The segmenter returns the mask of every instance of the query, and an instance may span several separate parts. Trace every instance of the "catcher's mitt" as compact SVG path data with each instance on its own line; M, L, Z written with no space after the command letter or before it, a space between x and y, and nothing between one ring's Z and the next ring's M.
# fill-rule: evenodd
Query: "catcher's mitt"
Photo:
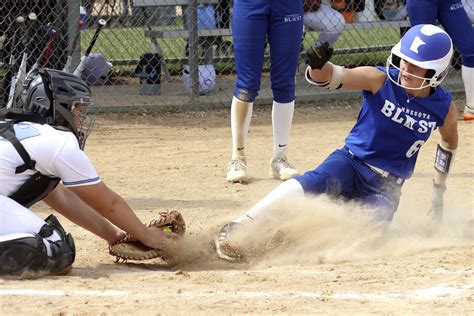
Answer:
M153 249L143 244L128 234L126 236L109 246L109 252L111 255L116 257L116 261L139 260L145 260L160 257L166 261L168 254L162 249ZM185 233L186 227L183 215L176 211L160 212L160 217L145 224L148 227L155 227L163 229L166 232L172 232L180 236L181 236Z

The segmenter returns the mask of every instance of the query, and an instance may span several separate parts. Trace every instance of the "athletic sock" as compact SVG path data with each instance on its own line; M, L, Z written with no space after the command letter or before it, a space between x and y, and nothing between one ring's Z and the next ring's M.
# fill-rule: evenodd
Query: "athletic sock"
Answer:
M294 101L287 103L280 103L273 100L272 115L273 137L273 158L277 157L281 154L285 153L287 146L290 132L292 124L295 102Z
M463 65L462 68L462 78L464 83L466 98L466 106L473 111L474 111L474 68L472 67L467 67Z
M231 121L232 143L232 159L245 159L245 151L246 142L253 110L253 102L244 102L238 99L234 96L232 100L231 109Z
M289 179L278 186L272 191L251 208L248 212L238 218L233 222L243 223L247 222L251 220L259 220L267 216L270 216L272 212L279 208L282 202L286 199L291 198L304 198L304 191L302 186L297 180L293 179Z

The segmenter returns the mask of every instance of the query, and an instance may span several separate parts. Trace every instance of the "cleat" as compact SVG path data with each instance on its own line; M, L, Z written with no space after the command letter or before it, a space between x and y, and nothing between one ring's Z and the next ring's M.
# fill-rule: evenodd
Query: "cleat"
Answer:
M293 165L288 162L287 158L283 153L276 158L272 159L270 163L270 169L269 174L272 178L277 179L284 181L299 175L298 171Z
M467 106L465 106L464 110L464 114L463 119L466 120L474 120L474 109L471 108Z
M248 178L246 168L246 160L242 159L232 159L228 166L228 170L226 178L228 182L235 183L247 183L249 179Z
M242 252L236 247L231 245L229 240L231 234L240 223L234 222L230 222L221 228L214 240L215 245L218 257L227 261L234 262L243 260Z

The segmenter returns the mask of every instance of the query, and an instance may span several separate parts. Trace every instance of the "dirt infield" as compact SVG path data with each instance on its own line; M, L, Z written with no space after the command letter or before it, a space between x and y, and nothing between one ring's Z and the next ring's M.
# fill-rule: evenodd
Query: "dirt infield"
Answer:
M170 314L274 313L281 314L452 314L474 314L474 238L473 234L474 186L474 123L459 121L460 143L445 198L447 208L443 225L439 231L434 230L425 215L429 206L434 153L439 136L437 132L423 148L413 178L405 183L399 209L391 226L385 235L371 228L362 218L349 217L347 210L356 206L331 203L323 197L305 201L289 201L289 215L276 235L254 234L255 240L270 239L264 252L246 264L228 264L217 259L211 249L211 240L220 226L243 212L276 186L280 182L268 178L268 166L272 148L271 112L269 107L259 107L254 112L247 149L249 172L254 177L250 185L228 184L224 179L231 146L229 110L217 110L206 112L155 114L143 112L126 115L101 115L86 148L103 180L126 199L142 220L150 220L160 209L176 209L182 212L188 224L188 234L180 248L179 263L170 267L155 259L141 264L132 263L117 264L107 251L107 243L60 217L62 223L75 237L78 254L70 275L27 280L0 279L0 315L41 314L67 315L72 314L127 314L131 315ZM336 101L338 103L297 106L289 149L289 159L301 170L310 170L336 148L341 146L358 113L358 101ZM34 208L44 218L51 212L42 203Z

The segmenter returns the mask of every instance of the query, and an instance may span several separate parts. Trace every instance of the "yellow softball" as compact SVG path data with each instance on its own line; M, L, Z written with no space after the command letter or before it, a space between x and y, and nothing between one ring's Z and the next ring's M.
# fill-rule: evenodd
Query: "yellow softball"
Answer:
M171 226L165 226L162 228L163 232L166 232L171 233L172 231L172 230Z

